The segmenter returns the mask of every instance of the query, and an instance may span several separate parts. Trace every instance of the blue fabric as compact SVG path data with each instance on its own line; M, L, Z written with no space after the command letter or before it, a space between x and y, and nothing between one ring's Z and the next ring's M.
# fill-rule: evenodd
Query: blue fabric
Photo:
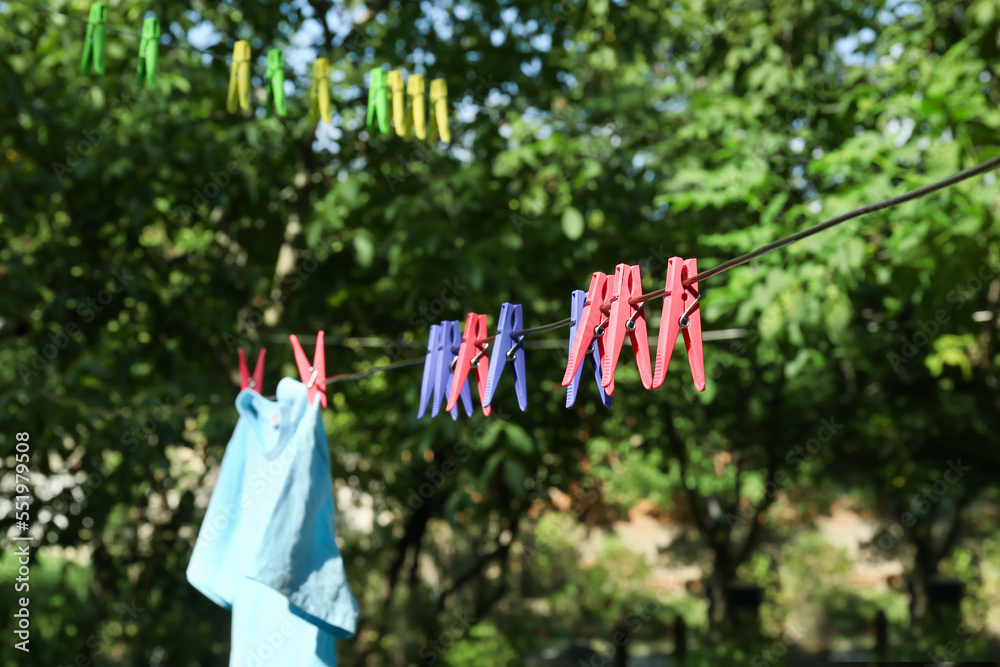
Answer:
M276 401L269 401L250 389L240 392L236 402L240 417L222 460L220 472L187 572L188 581L215 602L233 610L231 667L328 667L336 665L334 639L350 638L355 632L358 606L349 586L334 535L334 504L329 453L318 400L309 406L305 385L290 377L280 381Z

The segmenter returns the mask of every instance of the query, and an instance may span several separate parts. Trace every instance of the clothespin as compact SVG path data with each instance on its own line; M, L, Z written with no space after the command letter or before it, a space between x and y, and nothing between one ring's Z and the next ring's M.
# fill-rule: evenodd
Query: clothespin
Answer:
M327 407L324 340L324 330L318 332L313 364L310 365L296 336L293 333L290 337L297 366L301 377L308 390L308 402L312 405L314 397L318 395L322 407Z
M441 402L447 400L447 393L452 384L456 357L454 350L459 348L461 343L460 323L456 321L443 321L441 325L440 339L441 349L437 360L438 370L436 377L434 396L432 406L432 417L436 417L439 411ZM467 415L471 417L473 413L471 397L468 381L466 379L460 394ZM456 407L450 411L454 420L458 420L458 411Z
M96 2L91 5L87 26L83 55L81 65L81 75L89 75L92 67L97 74L105 74L105 47L107 12L107 8L104 2Z
M471 370L475 369L477 381L477 387L480 397L484 415L489 416L492 409L484 402L489 369L489 361L485 354L488 344L479 344L479 340L487 337L487 319L485 314L468 313L466 321L464 335L458 352L450 390L448 403L445 409L450 410L455 409L460 393L464 387L468 387L468 376Z
M573 319L577 323L575 337L570 348L567 367L561 385L568 387L583 361L585 355L589 353L589 347L596 337L601 361L605 356L603 338L608 321L600 309L609 299L608 276L600 272L594 272L587 294L586 304L583 306L579 317ZM608 393L614 393L612 388Z
M435 140L440 136L441 140L449 143L451 138L450 133L448 117L448 109L447 86L444 79L433 79L430 84L431 120L431 141Z
M702 332L699 301L701 297L695 282L684 288L682 281L698 274L697 260L672 257L668 261L662 316L657 344L655 368L652 383L653 389L662 386L678 335L682 331L694 384L698 391L704 391L706 386L704 367Z
M269 115L274 111L280 116L286 116L286 110L284 84L284 60L282 52L278 49L269 49L267 56L266 83L266 110Z
M407 119L407 139L411 129L417 138L421 140L426 140L425 84L423 75L414 74L410 76L407 82L407 92L410 97L410 113Z
M527 398L524 351L522 347L523 335L515 339L511 334L523 329L522 306L518 304L503 303L501 308L492 356L490 363L483 405L490 406L500 377L508 361L512 361L516 395L520 409L525 412L527 405Z
M227 110L231 113L236 112L238 106L245 110L250 109L250 63L251 53L249 41L240 40L235 43L231 68L231 74L227 99Z
M384 134L388 134L390 130L388 111L388 93L386 73L382 68L376 68L371 71L367 116L367 127L373 131L376 120L380 131Z
M327 58L318 58L313 65L313 80L310 92L310 118L312 126L316 126L320 117L326 123L331 123L330 110L329 77L329 66Z
M605 407L611 407L613 401L602 385L602 365L600 347L600 337L597 346L592 342L586 354L592 368L602 402ZM571 318L572 322L569 335L571 350L578 329L585 303L587 299L587 293L581 290L575 290L572 294ZM577 369L571 382L567 387L566 408L572 407L575 403L583 369L583 363Z
M264 367L264 361L266 352L266 348L262 348L259 354L254 373L252 377L249 374L244 353L242 348L238 349L239 363L239 367L241 382L241 390L249 388L261 394L262 379Z
M607 393L613 394L614 374L623 345L626 330L631 341L643 386L647 389L651 388L652 374L644 304L630 305L629 300L642 295L641 282L641 271L638 265L617 264L613 289L611 293L611 307L604 346L606 354L603 359L602 384L605 388L612 387Z
M407 123L406 111L405 88L402 73L398 70L391 70L387 75L386 81L391 98L393 118L393 122L396 134L409 141L410 129Z
M158 18L146 18L143 23L140 43L136 85L137 89L142 89L144 81L146 86L152 90L157 86L158 57L158 46L161 33Z
M421 387L417 418L421 420L426 412L427 406L432 397L438 370L439 362L438 358L442 350L441 339L441 325L433 324L430 328Z

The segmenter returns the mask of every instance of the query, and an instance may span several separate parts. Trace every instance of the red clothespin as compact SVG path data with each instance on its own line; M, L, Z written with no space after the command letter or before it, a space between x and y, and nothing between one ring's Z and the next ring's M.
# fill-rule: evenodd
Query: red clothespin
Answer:
M302 381L308 389L308 401L312 405L314 396L318 395L322 408L327 406L325 366L324 338L324 331L318 331L314 360L311 366L295 334L290 335L296 362Z
M662 386L678 335L682 330L693 380L698 391L704 391L706 386L699 301L701 297L696 282L684 287L682 281L698 274L697 260L672 257L668 261L662 316L656 353L656 361L652 384L653 389Z
M608 276L600 272L594 272L590 286L587 293L587 299L576 327L576 337L571 347L567 367L561 385L565 387L571 384L582 362L590 351L591 343L597 338L598 351L603 364L606 353L603 336L606 330L607 320L600 309L608 301ZM613 376L609 385L610 389L606 388L606 394L613 394Z
M260 350L254 373L252 377L249 374L244 352L241 348L238 349L239 363L239 367L241 382L241 390L249 388L259 393L262 385L262 379L264 367L264 362L266 351L266 347Z
M630 339L643 385L646 389L650 389L652 384L652 372L644 307L642 303L634 305L628 303L630 299L641 296L641 268L637 265L618 264L615 273L614 287L611 296L612 301L604 347L606 353L603 358L602 375L602 384L609 395L613 393L614 374L623 345L626 330Z
M485 354L488 344L480 344L476 341L487 337L487 319L485 314L468 313L466 320L463 337L456 360L446 411L450 411L455 408L461 391L472 368L476 369L477 385L481 403L485 400L489 366L489 358ZM491 407L483 404L482 409L486 416L490 415Z

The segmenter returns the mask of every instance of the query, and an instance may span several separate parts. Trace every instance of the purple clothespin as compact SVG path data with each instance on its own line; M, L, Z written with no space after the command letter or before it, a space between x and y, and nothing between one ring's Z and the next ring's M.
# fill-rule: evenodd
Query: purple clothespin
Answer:
M605 407L611 407L612 401L602 386L601 362L596 339L585 356L590 361L601 397L602 402ZM577 327L580 320L587 296L587 292L580 290L574 290L572 294L571 318L572 322L569 338L570 344L570 354L572 351L572 346L576 336ZM572 407L575 403L584 363L580 363L572 382L567 386L566 408Z
M422 419L426 413L426 409L432 397L438 368L438 356L440 352L440 341L441 325L434 324L430 326L430 330L427 347L427 352L423 374L417 418Z
M515 389L519 406L522 411L526 411L527 401L524 350L520 349L524 336L512 337L511 333L523 330L522 306L503 302L498 322L498 327L491 359L483 406L490 406L499 380L507 361L512 361Z
M435 417L439 414L442 403L446 403L451 386L453 373L452 363L456 356L456 351L462 343L461 326L458 321L445 321L441 323L439 341L439 352L436 359L437 369L436 378L433 395L431 416ZM470 387L467 378L459 395L468 416L472 417L473 411ZM454 420L458 420L458 410L457 406L450 412Z

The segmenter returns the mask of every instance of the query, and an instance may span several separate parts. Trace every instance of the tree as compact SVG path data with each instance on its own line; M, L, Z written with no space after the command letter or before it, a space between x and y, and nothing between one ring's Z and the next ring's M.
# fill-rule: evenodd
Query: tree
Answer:
M666 257L697 257L704 268L835 214L950 174L995 152L997 19L985 5L783 3L461 2L433 4L404 2L186 5L152 3L163 24L159 88L137 94L130 86L138 40L109 33L107 75L88 79L77 74L83 25L8 3L0 80L8 112L0 116L2 268L7 294L0 349L4 456L14 429L32 434L34 473L71 482L66 491L39 490L31 512L45 544L90 552L89 566L53 574L49 585L68 589L58 630L37 626L47 642L29 658L50 666L81 653L100 661L114 648L130 662L224 664L228 617L186 584L183 576L214 470L233 424L235 348L269 346L266 392L281 374L295 375L286 335L326 330L330 372L352 372L421 354L431 322L485 311L493 327L502 300L523 303L527 326L566 318L570 292L621 261L642 265L646 289L662 287ZM343 643L345 664L417 661L458 613L508 624L502 605L530 538L529 508L550 488L597 480L613 488L615 459L629 455L662 502L683 502L712 553L713 577L723 586L759 541L778 487L795 499L811 498L821 478L854 489L945 460L958 440L984 473L995 461L997 284L995 271L972 288L972 276L998 263L993 182L985 179L838 228L703 283L705 329L746 329L747 338L706 342L710 389L697 397L678 359L663 390L646 394L625 362L610 413L589 399L567 412L558 386L565 352L529 349L529 410L515 413L510 386L500 388L501 419L415 420L419 370L400 370L331 386L327 419L336 479L392 519L368 533L341 531L349 574L364 613L357 640ZM449 146L372 134L364 128L366 70L386 64L448 81L453 141ZM257 78L268 46L286 49L293 89L287 118L264 118L259 87L253 113L226 114L227 57L235 39L251 39ZM332 127L309 128L306 96L313 55L330 57L334 114ZM137 31L147 5L124 1L110 8L109 25ZM127 643L107 632L124 603L140 606ZM912 337L941 310L961 305L921 347ZM210 58L185 47L205 38ZM422 576L421 562L430 562L438 581ZM358 339L385 339L379 348L359 346ZM659 302L648 305L654 332Z

